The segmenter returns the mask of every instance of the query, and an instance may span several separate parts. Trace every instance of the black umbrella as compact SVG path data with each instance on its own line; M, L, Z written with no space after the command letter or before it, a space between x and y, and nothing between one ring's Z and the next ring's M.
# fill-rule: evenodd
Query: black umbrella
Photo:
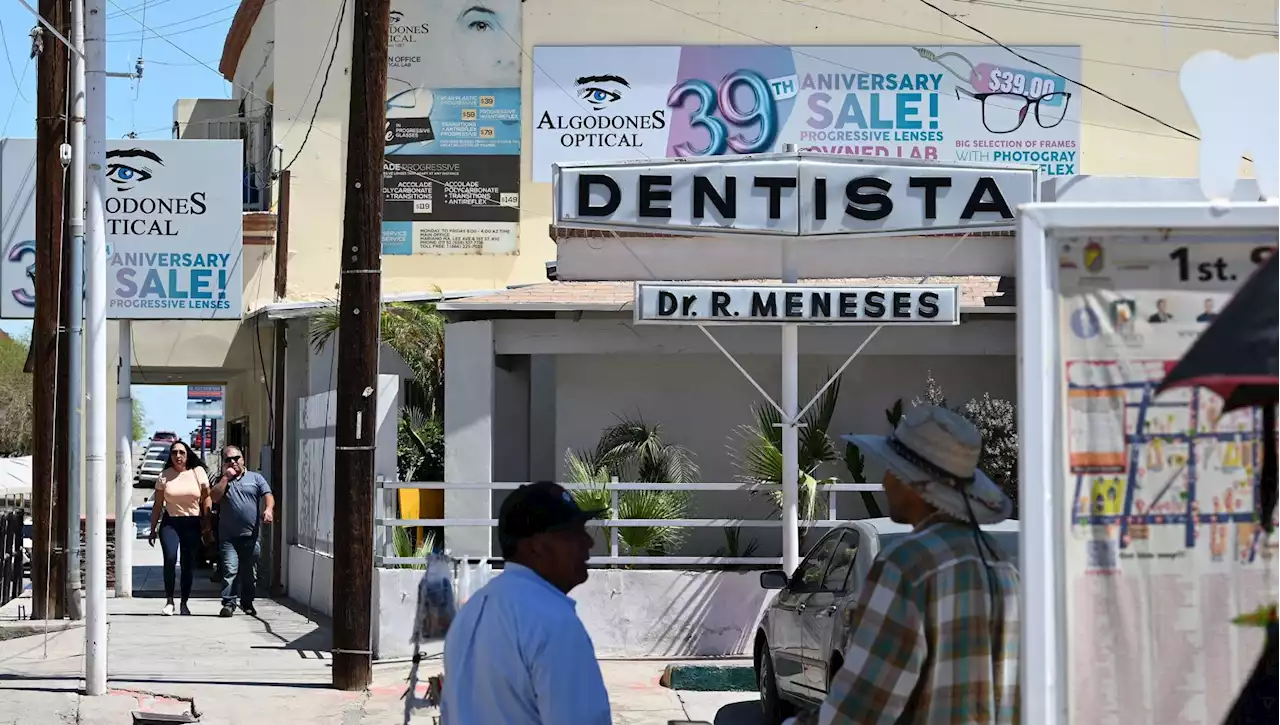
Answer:
M1259 479L1259 513L1264 529L1270 533L1277 499L1276 407L1278 400L1277 358L1280 297L1278 258L1274 253L1240 288L1228 304L1166 376L1156 394L1173 388L1199 386L1211 389L1224 399L1224 412L1244 407L1261 406L1263 415L1263 459ZM1249 723L1277 722L1277 624L1271 620L1267 625L1266 645L1255 668L1225 721L1225 725L1245 725Z
M1244 283L1215 320L1207 328L1167 375L1156 392L1160 393L1173 388L1199 386L1211 389L1224 399L1224 412L1244 407L1261 406L1263 413L1263 461L1259 485L1260 522L1268 532L1272 530L1272 519L1277 500L1276 443L1276 412L1279 380L1277 362L1280 295L1278 257L1275 253Z

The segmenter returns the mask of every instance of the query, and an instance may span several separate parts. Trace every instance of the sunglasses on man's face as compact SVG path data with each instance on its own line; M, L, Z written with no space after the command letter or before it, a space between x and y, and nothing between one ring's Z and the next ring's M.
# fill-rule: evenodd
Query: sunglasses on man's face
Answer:
M241 456L227 456L226 460L233 463L238 462L241 460Z

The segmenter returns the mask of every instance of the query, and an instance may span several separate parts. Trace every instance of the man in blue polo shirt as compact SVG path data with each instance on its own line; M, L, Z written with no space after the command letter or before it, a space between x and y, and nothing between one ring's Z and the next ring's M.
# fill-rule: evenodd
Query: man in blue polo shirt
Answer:
M609 701L591 640L567 593L587 579L587 563L593 541L584 524L604 511L582 511L563 487L547 481L521 486L509 495L500 510L498 535L505 564L504 572L476 593L459 611L446 635L444 684L441 705L442 725L612 725Z
M232 617L236 606L235 594L238 587L241 610L251 616L257 616L253 603L256 585L255 576L260 551L259 538L260 523L272 523L275 503L269 484L260 474L247 469L241 450L234 446L226 446L222 452L222 476L210 489L212 501L218 505L218 535L223 585L221 593L222 605L220 617Z

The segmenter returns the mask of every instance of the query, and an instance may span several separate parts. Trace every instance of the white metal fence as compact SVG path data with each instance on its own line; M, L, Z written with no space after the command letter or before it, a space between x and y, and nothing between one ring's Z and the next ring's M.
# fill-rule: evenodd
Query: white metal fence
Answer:
M626 527L741 528L778 529L781 542L781 519L699 518L657 519L609 519L592 520L588 526L609 528L609 555L592 557L588 563L597 566L622 565L672 565L687 566L780 565L782 557L702 556L630 556L620 554L621 540L619 529ZM460 483L379 481L377 509L382 515L374 517L378 554L375 561L382 566L425 564L426 558L395 556L390 548L391 530L396 527L497 527L497 518L470 519L456 518L426 519L404 519L395 517L395 495L387 493L402 489L465 491L511 491L527 482ZM610 492L612 510L617 512L620 492L631 491L727 492L762 493L781 490L779 484L713 483L664 484L658 483L632 483L615 481L603 484L560 484L571 490L606 490ZM803 527L828 528L845 522L838 516L838 494L883 491L881 483L849 484L818 484L818 494L828 496L824 519L800 522Z

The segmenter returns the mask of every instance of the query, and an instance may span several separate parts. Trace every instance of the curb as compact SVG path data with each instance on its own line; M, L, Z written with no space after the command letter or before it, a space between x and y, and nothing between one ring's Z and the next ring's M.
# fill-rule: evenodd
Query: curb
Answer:
M753 667L737 665L666 665L660 680L660 685L675 690L701 692L754 692L758 688Z

